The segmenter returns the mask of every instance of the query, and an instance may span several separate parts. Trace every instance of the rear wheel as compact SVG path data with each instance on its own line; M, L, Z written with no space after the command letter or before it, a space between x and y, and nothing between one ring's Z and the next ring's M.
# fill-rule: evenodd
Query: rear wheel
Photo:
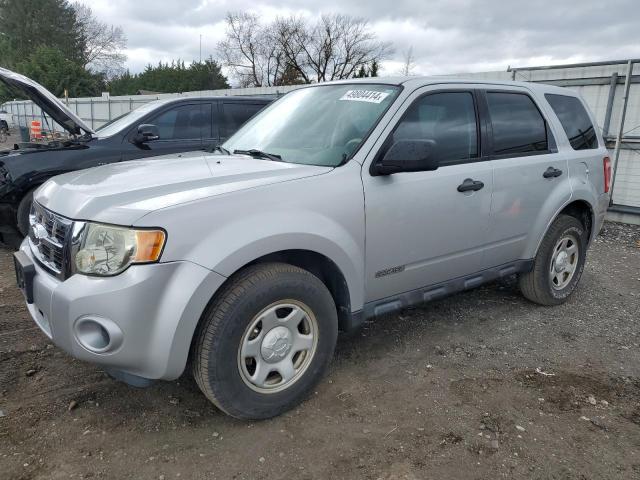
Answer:
M544 237L534 261L533 271L520 275L519 282L523 295L531 301L544 305L557 305L565 302L575 289L583 272L586 255L587 237L583 226L576 218L566 215L560 215L552 224Z
M321 281L309 272L288 264L271 263L252 266L241 272L224 287L204 314L196 336L192 355L194 376L203 393L220 409L237 418L248 419L263 419L278 415L292 408L305 398L322 377L330 362L336 342L338 326L336 308L330 293Z

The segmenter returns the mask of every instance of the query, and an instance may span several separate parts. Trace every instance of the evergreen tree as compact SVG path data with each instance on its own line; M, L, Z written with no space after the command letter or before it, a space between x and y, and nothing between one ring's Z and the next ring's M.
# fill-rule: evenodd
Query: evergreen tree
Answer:
M364 78L368 76L364 65L362 65L354 76L356 78Z
M359 70L355 73L354 78L358 78L377 77L378 75L379 67L378 62L374 59L368 68L362 65Z
M70 97L95 96L99 95L104 86L102 75L92 73L84 69L81 65L70 60L59 50L55 48L42 46L37 48L27 59L17 64L16 69L28 77L35 79L42 85L58 97L63 97L65 89Z
M279 78L275 81L277 85L299 85L307 83L300 73L298 69L291 63L287 63L285 66L283 71Z
M377 77L378 75L379 66L377 61L374 59L371 63L371 65L369 71L369 77Z
M188 66L181 60L165 63L159 62L157 66L147 65L142 73L133 75L128 71L109 82L109 90L112 95L121 95L134 94L141 90L167 93L221 89L229 88L229 84L218 63L211 58L201 62L194 62Z
M24 59L29 58L39 47L44 46L54 48L60 51L65 59L80 63L83 57L84 41L79 29L74 8L65 0L0 0L0 31L6 43L1 50L0 64L11 68Z

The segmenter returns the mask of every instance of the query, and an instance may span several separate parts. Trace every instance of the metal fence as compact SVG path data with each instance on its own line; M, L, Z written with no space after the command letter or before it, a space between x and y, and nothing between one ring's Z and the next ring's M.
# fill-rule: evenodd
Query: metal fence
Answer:
M614 169L612 204L613 211L640 215L640 75L638 71L639 59L565 65L513 68L504 71L484 72L447 76L471 78L482 80L515 80L546 83L578 90L594 113L598 125L611 151ZM112 96L106 93L100 97L68 99L68 106L93 129L152 100L180 96L278 95L301 87L283 87L266 87L150 95ZM33 120L41 120L44 129L60 129L30 101L12 101L4 104L3 108L14 115L15 120L21 125L26 126Z
M93 129L96 129L113 119L125 114L151 101L167 98L182 97L227 96L268 95L281 95L301 86L282 86L280 87L268 87L233 89L227 89L203 91L178 93L167 93L125 96L111 96L107 93L103 93L101 97L93 97L71 98L63 101L75 113ZM33 102L16 100L4 103L1 108L14 115L14 121L27 128L33 120L40 121L45 129L56 131L64 130L57 124L37 106Z

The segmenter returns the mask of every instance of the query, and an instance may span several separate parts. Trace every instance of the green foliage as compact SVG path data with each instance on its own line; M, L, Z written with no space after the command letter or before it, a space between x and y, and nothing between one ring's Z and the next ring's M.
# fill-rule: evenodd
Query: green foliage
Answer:
M61 96L66 88L70 96L91 96L100 94L104 83L101 75L93 74L86 70L83 65L86 43L77 20L74 8L67 0L0 0L0 65L21 73L42 84L56 95ZM3 87L0 90L0 102L14 98L16 94Z
M181 61L147 67L143 73L133 75L128 71L106 84L104 75L91 72L86 66L88 52L96 54L96 47L91 44L90 32L96 32L108 37L117 31L91 19L89 11L76 10L68 0L0 0L0 66L9 68L30 77L59 97L67 90L69 96L98 96L107 86L112 94L135 94L139 89L161 92L178 92L224 88L230 87L218 63L210 59L187 66ZM0 102L15 98L15 94L0 84Z
M17 64L29 57L40 47L44 46L57 49L61 52L65 59L75 62L80 62L83 56L84 40L78 26L75 11L72 6L65 0L0 0L0 31L4 40L1 51L0 64L10 68L15 68Z
M374 59L371 63L371 65L369 71L369 77L377 77L378 75L379 66L377 61Z
M368 68L363 64L358 71L354 74L354 78L359 78L376 77L378 76L379 66L378 62L374 59Z
M307 83L295 65L291 63L287 63L284 68L282 73L275 83L278 85L301 85Z
M187 67L184 62L179 60L164 64L160 62L157 66L148 65L142 73L133 75L128 71L109 82L108 89L111 95L126 95L135 94L141 90L167 93L218 89L229 88L226 77L222 74L219 64L211 58L201 62L194 62Z
M59 97L63 96L66 89L70 97L98 96L104 87L104 81L101 75L92 73L88 71L80 65L68 59L60 50L50 47L38 47L26 60L15 65L17 70L28 77L36 80L55 95Z
M356 78L363 78L367 77L367 73L366 69L364 65L361 65L359 69L354 76Z

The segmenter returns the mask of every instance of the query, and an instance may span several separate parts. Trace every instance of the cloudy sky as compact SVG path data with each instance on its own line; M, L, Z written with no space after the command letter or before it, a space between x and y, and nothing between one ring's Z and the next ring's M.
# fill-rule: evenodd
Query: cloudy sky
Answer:
M227 11L253 11L267 21L279 15L300 14L313 17L323 13L343 13L366 18L379 39L393 43L396 52L383 64L383 74L398 74L404 53L411 45L415 55L415 74L442 74L506 69L509 65L517 67L611 59L640 58L640 0L500 0L255 0L91 0L88 4L101 21L122 26L128 39L127 66L134 72L140 71L146 64L180 58L188 62L198 58L200 34L202 36L202 57L216 56L216 45L224 36L224 17Z

